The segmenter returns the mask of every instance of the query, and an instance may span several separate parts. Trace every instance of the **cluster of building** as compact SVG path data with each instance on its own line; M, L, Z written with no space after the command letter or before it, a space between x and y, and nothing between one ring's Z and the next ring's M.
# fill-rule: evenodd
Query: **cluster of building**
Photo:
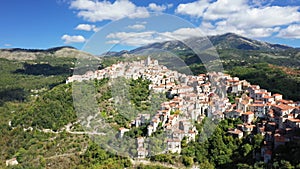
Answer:
M241 81L237 78L231 78L229 75L226 79L226 85L228 93L233 93L240 97L235 98L235 103L231 105L231 109L224 112L224 118L232 118L236 119L239 118L244 122L235 128L227 132L236 137L241 138L249 134L260 134L264 136L264 141L260 152L255 154L255 158L258 160L264 160L265 164L271 160L274 151L279 145L283 145L293 140L300 140L300 137L294 134L300 127L300 103L283 99L283 95L277 93L273 94L264 89L261 89L259 85L252 85L245 81Z
M154 93L166 92L170 100L163 103L153 116L146 114L140 114L131 122L131 126L138 127L146 124L149 138L158 130L163 130L168 134L166 139L167 145L166 151L174 153L181 153L181 143L184 138L188 141L194 140L198 132L193 122L201 122L204 117L208 117L222 119L226 118L241 119L243 123L228 131L228 134L241 138L248 134L261 134L265 136L265 140L259 156L266 162L270 160L272 155L272 151L277 147L293 139L299 139L290 133L300 128L299 103L288 100L284 100L282 94L272 94L266 90L257 85L252 85L247 81L222 73L215 73L201 74L197 76L182 74L176 71L169 70L166 66L159 65L157 60L152 60L149 56L146 60L130 62L120 62L104 69L93 72L90 71L83 75L74 75L67 79L67 83L77 81L107 78L113 78L122 77L135 79L140 78L151 80L149 87ZM137 140L137 153L139 158L145 158L148 154L148 149L144 145L145 138L139 137ZM236 96L234 103L230 102L226 95L226 93ZM121 138L125 133L130 130L123 127L119 129ZM261 118L260 122L254 122Z

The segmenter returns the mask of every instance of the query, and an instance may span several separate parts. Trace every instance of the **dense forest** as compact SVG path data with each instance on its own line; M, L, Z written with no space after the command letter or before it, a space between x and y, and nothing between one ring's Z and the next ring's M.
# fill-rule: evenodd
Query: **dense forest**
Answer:
M58 58L49 57L45 58L39 58L39 60L23 62L21 61L12 61L4 59L0 59L1 68L0 93L1 98L0 115L1 119L0 124L0 133L1 137L0 146L1 151L0 164L0 168L5 168L5 160L16 157L20 165L13 166L8 168L96 168L133 168L131 161L127 158L110 154L99 145L95 144L88 135L82 134L71 134L64 130L60 130L67 124L76 121L76 115L72 101L72 84L65 84L65 80L71 73L70 69L74 66L74 58ZM138 79L128 81L130 96L133 105L139 110L146 110L148 103L142 101L147 100L149 95L148 86L149 82ZM95 89L101 93L98 101L104 110L110 111L109 107L105 107L105 104L111 96L110 90L107 86L108 79L104 79L100 81L95 81ZM135 164L135 168L145 169L158 168L165 169L169 167L158 166L158 164L150 165ZM125 124L124 117L116 114L115 118L111 119L111 123L115 123L121 126ZM77 131L83 131L79 123L72 130ZM49 132L42 131L42 129L50 129ZM65 70L59 69L55 69L60 66Z

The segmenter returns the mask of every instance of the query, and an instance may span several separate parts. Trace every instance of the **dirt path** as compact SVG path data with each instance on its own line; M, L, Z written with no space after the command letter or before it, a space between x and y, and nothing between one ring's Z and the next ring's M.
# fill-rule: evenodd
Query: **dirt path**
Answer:
M78 131L71 131L71 128L72 124L69 124L65 126L65 131L68 133L73 134L84 135L82 134L93 135L106 135L106 133L99 133L95 131L94 132ZM54 131L51 129L41 129L43 130L37 129L38 131L46 133L53 133L58 134L64 132L62 131ZM27 130L29 129L25 129L23 130Z

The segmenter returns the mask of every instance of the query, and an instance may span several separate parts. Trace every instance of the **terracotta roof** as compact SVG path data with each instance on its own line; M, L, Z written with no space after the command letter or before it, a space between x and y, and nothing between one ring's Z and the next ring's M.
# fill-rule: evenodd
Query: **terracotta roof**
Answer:
M291 118L287 120L289 120L289 121L297 123L300 123L300 119Z
M275 107L280 109L281 110L288 110L296 108L288 105L282 104L278 104L280 105L272 105Z
M254 125L244 125L244 127L249 128L254 128L256 126Z
M194 134L196 132L191 130L189 132L190 134Z
M239 82L239 80L228 79L227 81L230 82Z
M242 114L249 115L255 114L251 111L249 111Z
M244 133L242 131L238 129L233 129L235 130L230 130L227 132L233 134L237 134Z
M255 94L265 94L266 92L259 91L255 91Z
M118 129L121 131L124 130L130 130L123 127L122 127Z
M259 107L263 107L264 105L265 104L261 104L253 103L255 104L251 104L250 106Z
M274 98L272 96L266 95L262 98Z
M176 104L174 102L169 104L171 107L175 107Z
M156 123L157 121L157 119L151 119L153 120L151 121Z
M280 100L278 101L284 104L293 104L293 101L291 100Z

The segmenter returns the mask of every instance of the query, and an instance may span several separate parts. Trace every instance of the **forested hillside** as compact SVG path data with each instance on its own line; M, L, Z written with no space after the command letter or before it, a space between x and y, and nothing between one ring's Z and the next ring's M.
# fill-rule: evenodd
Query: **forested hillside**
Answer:
M26 50L22 49L8 50L0 50L0 69L1 74L0 83L0 148L1 152L0 163L0 168L5 168L5 161L15 157L20 164L9 168L123 168L138 168L142 169L161 168L188 168L195 164L199 165L203 168L265 168L264 163L256 163L251 159L252 155L261 145L262 138L258 135L250 135L242 139L236 139L226 134L227 130L240 123L240 121L225 120L220 123L211 138L203 142L182 142L183 149L181 154L162 154L150 157L151 164L140 164L127 158L110 153L97 144L86 134L82 133L84 127L77 123L77 118L73 103L72 90L72 84L65 84L66 78L73 74L77 56L81 56L75 49L62 47L48 50ZM249 40L247 44L243 44L240 37L231 34L211 40L216 46L226 72L241 79L245 79L253 84L257 84L273 93L281 93L287 99L300 100L299 92L300 88L299 69L299 50L284 46L272 45ZM125 117L117 111L115 106L111 100L112 96L112 88L108 85L109 79L104 79L97 81L93 81L97 94L96 100L103 118L115 129L128 125L131 119ZM148 86L150 82L141 79L131 80L124 81L129 87L130 97L130 104L134 106L136 113L143 112L151 112L158 110L150 105L155 102L161 102L161 96L148 97L150 92ZM267 167L280 168L299 168L299 143L293 142L277 150L273 166ZM187 50L176 51L177 43L174 43L172 51L185 61L194 74L205 73L205 68L197 56ZM107 56L94 63L101 69L119 61L141 59L147 56L132 57L116 56ZM133 128L132 130L125 135L133 138L146 135L146 128ZM203 124L197 124L197 128L200 132ZM172 59L164 63L172 66ZM123 110L129 110L128 107L117 107ZM231 37L229 46L225 42ZM164 43L155 45L160 48ZM68 124L72 124L69 129Z
M25 61L0 59L1 69L2 75L0 81L0 97L1 101L0 110L0 134L1 138L0 145L1 153L0 162L0 168L5 168L5 161L12 158L16 158L19 164L10 168L121 168L133 168L132 162L127 158L111 154L92 141L90 137L86 134L82 134L83 129L81 125L75 123L70 129L66 129L66 125L77 121L76 113L73 106L72 89L72 84L65 84L66 78L72 74L72 69L77 58L45 56L35 60L23 60ZM145 109L145 104L143 101L148 97L148 82L139 80L128 81L128 85L132 86L130 89L132 103L139 109ZM95 83L95 89L100 92L99 98L99 105L103 110L102 116L107 116L112 114L110 107L106 104L111 97L110 90L107 86L108 79L104 79ZM112 123L122 126L128 122L123 116L114 114L114 118L108 120ZM169 167L158 166L157 164L151 165L145 165L135 164L135 168L147 169L156 168L165 169Z

